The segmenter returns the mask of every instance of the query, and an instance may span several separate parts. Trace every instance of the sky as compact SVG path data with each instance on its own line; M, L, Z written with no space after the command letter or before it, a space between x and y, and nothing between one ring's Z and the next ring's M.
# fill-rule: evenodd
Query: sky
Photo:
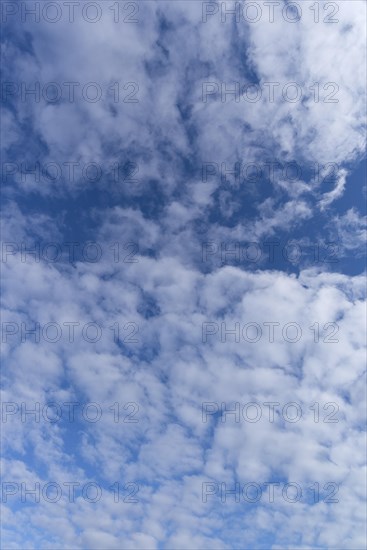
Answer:
M358 0L202 2L198 0L78 1L2 1L1 154L2 190L1 263L2 285L2 431L1 544L4 549L249 550L364 549L366 545L366 339L365 253L366 249L366 2Z

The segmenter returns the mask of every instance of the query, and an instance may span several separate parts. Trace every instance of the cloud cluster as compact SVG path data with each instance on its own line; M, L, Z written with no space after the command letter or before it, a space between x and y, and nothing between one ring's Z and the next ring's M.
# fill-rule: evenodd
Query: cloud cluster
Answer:
M364 375L365 293L363 277L351 277L308 270L295 277L277 271L247 272L229 266L205 275L169 257L157 259L141 255L135 264L115 264L109 261L56 268L30 261L22 264L15 255L5 266L3 323L14 322L32 329L35 323L97 322L104 329L102 338L93 344L76 333L74 343L64 338L54 343L43 339L36 345L30 333L22 343L20 333L6 337L3 402L34 404L75 402L100 404L105 414L96 424L79 418L75 423L36 422L30 414L23 423L20 414L9 415L4 431L4 455L19 457L4 463L4 479L21 483L77 481L81 484L93 481L106 488L115 482L140 484L139 502L123 507L124 522L114 521L123 503L114 503L111 488L95 507L104 506L104 514L90 517L90 503L41 502L35 514L33 505L17 506L12 520L31 526L17 546L42 547L52 532L51 547L80 546L122 548L183 548L190 533L198 533L190 548L252 547L257 536L258 547L266 548L265 530L275 545L290 544L290 531L278 528L288 517L300 540L292 542L292 547L336 545L334 529L327 527L337 522L340 528L338 544L353 548L361 547L361 529L352 527L362 506L364 393L361 381ZM218 495L207 502L202 502L202 483L263 483L283 480L309 487L315 482L340 484L339 504L291 504L284 502L272 508L268 502L245 506L229 500L223 506ZM263 404L263 415L256 424L226 413L222 419L210 414L203 422L203 403L224 403L227 410L253 403L274 403L274 422L270 422ZM121 328L129 320L140 326L137 343L115 342L108 327L117 322ZM138 423L116 423L109 409L115 403L138 403ZM251 322L262 326L263 336L259 341L237 341L233 331L237 322L242 327ZM285 404L294 402L300 405L303 414L299 422L286 422L280 412ZM230 331L223 340L218 332L203 338L203 327L209 323ZM303 335L295 342L292 328L285 339L281 329L288 323L299 325ZM46 540L38 529L42 516L52 510L51 518L44 527ZM274 339L268 338L264 323L275 323ZM234 531L227 532L230 513L235 517ZM312 406L319 403L320 421L316 422ZM26 457L30 445L32 452L31 464ZM69 530L57 530L66 521ZM308 524L300 520L307 512Z
M3 347L2 427L3 437L2 535L5 548L182 549L240 549L364 548L365 458L364 454L366 293L364 276L341 272L341 263L316 262L316 254L333 255L328 246L337 243L337 258L360 258L365 237L361 207L343 200L358 197L360 182L352 179L365 147L365 2L318 2L319 19L316 23L315 1L302 1L299 22L289 22L283 14L298 18L287 1L274 3L274 22L263 16L255 23L241 17L247 2L157 2L95 3L101 10L101 18L93 24L79 13L71 20L65 15L55 22L22 15L24 6L7 15L3 38L4 77L2 164L4 186L2 339ZM227 260L227 253L246 242L264 245L268 239L312 248L311 257L285 265L264 259L248 264ZM263 168L262 176L239 183L233 170L237 162ZM294 162L303 169L298 179L276 169L274 178L266 176L265 165ZM262 499L244 498L243 488L248 482L262 487ZM282 491L287 483L300 488L302 495L296 503ZM46 244L47 256L60 248L60 257L53 262L36 248ZM99 255L95 261L85 257L85 242ZM331 7L337 7L337 22L327 23ZM273 503L268 483L277 483ZM239 8L240 18L222 12ZM258 101L251 100L256 90L262 91ZM71 260L70 245L79 249ZM301 89L301 98L288 98ZM203 245L210 258L203 261Z

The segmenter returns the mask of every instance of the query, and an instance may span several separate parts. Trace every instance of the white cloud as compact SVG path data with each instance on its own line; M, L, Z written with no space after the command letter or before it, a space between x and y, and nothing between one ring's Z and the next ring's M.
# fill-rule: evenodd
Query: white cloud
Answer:
M14 340L5 363L5 379L11 382L11 390L6 386L3 401L47 401L60 399L102 403L104 411L116 401L139 403L139 424L115 424L111 412L100 422L57 426L43 423L20 423L19 418L6 425L5 452L15 452L32 441L37 464L28 466L27 482L40 476L45 484L48 474L38 475L38 464L43 464L52 480L76 479L82 483L91 478L85 472L91 467L106 484L141 480L140 502L123 511L127 521L122 530L113 519L119 507L111 505L106 513L106 523L90 524L88 504L40 504L39 513L31 515L28 507L17 512L20 522L31 525L28 536L35 537L39 548L46 545L38 532L43 507L52 509L52 517L42 528L54 532L55 547L83 546L110 542L111 547L180 547L195 530L191 546L228 548L241 538L250 516L246 511L244 524L234 534L216 534L208 511L217 522L223 506L218 495L208 503L201 502L201 484L205 481L232 483L265 482L280 476L306 487L316 481L340 483L340 505L316 505L322 512L323 534L310 541L309 530L320 524L320 517L307 504L286 506L282 501L275 510L266 505L269 531L275 544L285 542L290 531L279 527L287 516L300 537L299 548L306 544L335 546L334 530L327 527L342 521L341 543L361 548L360 529L354 528L349 515L362 504L362 496L355 488L354 476L363 468L363 396L360 391L364 368L364 329L363 278L309 271L301 273L298 278L277 272L248 273L229 266L206 275L185 267L174 258L151 259L140 256L138 264L118 264L114 278L92 287L83 285L84 277L101 277L112 269L110 260L96 264L78 263L75 269L58 271L41 263L20 263L15 257L6 266L10 276L5 278L4 300L24 321L32 303L32 319L76 320L82 323L97 320L104 327L113 323L122 312L139 321L139 340L129 358L106 336L94 345L84 341L31 344ZM300 404L304 415L298 423L285 422L277 412L274 424L265 419L268 409L262 404L263 416L257 423L233 421L233 415L224 423L202 422L202 402L226 403L229 409L236 401L242 405L255 401L260 404L274 400L282 405L294 401ZM228 329L251 322L263 323L273 321L281 324L272 344L264 335L258 343L234 342L232 337L221 343L220 332L202 342L202 322L225 323ZM139 286L159 303L160 315L147 319L137 312L139 301L137 290ZM290 321L302 327L302 338L296 343L285 342L280 331ZM322 421L331 410L322 407L329 402L338 404L337 424ZM323 328L326 323L338 323L337 343L323 342L330 331ZM263 505L252 511L251 529L256 537L257 519L263 515ZM69 516L79 535L63 533L62 526ZM79 443L70 457L66 447L69 436L78 437ZM315 423L311 406L315 402L320 403L321 423ZM314 343L314 332L308 328L316 322L320 324L320 342ZM21 291L24 270L28 275L27 294ZM227 503L224 511L237 514L235 504ZM142 359L149 349L155 354L149 363ZM10 311L4 311L3 321L14 319ZM299 519L306 513L310 516L307 525ZM43 372L35 386L35 372ZM49 292L39 292L48 281ZM68 392L62 396L59 380ZM6 480L14 474L5 470ZM158 493L162 498L155 504Z
M364 2L339 3L338 24L315 24L309 0L302 2L304 16L298 25L285 22L277 6L275 23L222 22L219 13L202 23L202 2L147 2L139 4L139 24L113 24L113 13L105 2L101 22L92 26L79 18L73 23L30 23L14 30L15 42L5 36L4 57L19 80L31 83L64 82L97 82L103 90L103 101L93 103L83 100L53 104L15 98L4 119L10 160L20 161L100 163L104 176L97 185L79 176L54 182L22 178L18 170L8 181L7 196L11 198L4 220L4 242L66 241L69 229L61 201L59 212L27 210L27 200L42 195L45 201L97 192L113 206L86 207L75 223L102 248L99 262L69 261L65 249L57 263L11 253L3 264L3 322L19 329L3 343L3 401L21 407L3 423L4 480L16 483L99 483L104 496L93 505L79 494L73 503L64 492L59 502L19 503L19 493L3 503L4 541L8 548L124 548L128 549L209 548L364 548L365 457L364 453L365 377L365 277L301 268L299 275L254 268L202 266L200 240L217 244L243 240L256 241L285 231L289 236L302 223L310 224L345 192L348 175L364 148L365 70L360 60L365 58ZM328 162L339 164L335 189L325 192L312 174L296 183L279 177L265 197L252 181L247 192L255 213L247 218L240 186L222 187L219 171L209 182L201 181L202 162L226 163L227 168L237 161L263 163L271 157L282 162L296 160L304 166L319 162L323 176ZM265 82L297 82L308 95L304 102L290 103L278 95L272 104L263 94L260 102L201 101L203 82L248 84L255 75L262 87ZM221 502L218 492L203 503L202 483L226 484L276 481L299 483L308 499L292 504L279 497L274 503ZM96 423L78 413L76 422L69 422L64 408L61 422L35 421L20 415L22 401L30 408L52 402L97 403L103 414ZM353 208L331 218L345 251L359 251L364 238L361 215ZM338 503L310 502L310 484L339 483ZM139 103L114 102L112 83L137 82ZM112 182L112 164L130 162L139 165L138 182ZM127 494L130 482L139 485L138 502L116 501L113 486L117 481ZM215 409L240 407L240 418L210 414L204 423L202 403L211 403ZM62 327L62 337L51 343L41 329L50 322ZM262 413L257 423L243 417L243 407L256 401ZM302 418L294 423L284 416L284 407L293 401L301 408ZM102 336L93 343L82 336L87 323L98 323ZM337 83L339 103L325 103L326 83ZM138 422L115 421L116 403L121 403L124 418L133 411ZM140 243L131 263L123 260L127 243ZM41 325L40 342L22 333L37 322ZM320 82L320 102L313 101L309 87ZM268 402L276 402L273 422L269 422ZM77 323L73 342L69 338L69 322ZM261 328L259 341L250 342L256 326ZM223 331L236 329L239 341L232 335L223 336ZM204 342L203 324L212 327ZM116 261L116 242L124 245ZM274 323L274 338L270 338L269 323ZM138 339L129 342L132 327ZM322 16L327 4L319 2ZM293 343L294 330L302 331Z

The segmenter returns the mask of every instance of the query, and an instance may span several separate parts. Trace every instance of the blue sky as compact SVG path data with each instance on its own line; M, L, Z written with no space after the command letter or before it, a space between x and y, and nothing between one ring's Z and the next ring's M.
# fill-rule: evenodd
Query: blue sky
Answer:
M366 4L362 1L202 2L198 1L76 2L72 12L63 2L2 2L2 351L2 547L9 549L259 549L365 549L365 335L366 105L365 88ZM247 483L261 487L261 498L255 503L243 496ZM292 486L301 489L299 501L292 502ZM279 483L271 502L268 483ZM70 498L70 482L75 486L75 498ZM203 422L203 411L213 411ZM271 421L269 403L275 404ZM329 501L334 490L338 502Z

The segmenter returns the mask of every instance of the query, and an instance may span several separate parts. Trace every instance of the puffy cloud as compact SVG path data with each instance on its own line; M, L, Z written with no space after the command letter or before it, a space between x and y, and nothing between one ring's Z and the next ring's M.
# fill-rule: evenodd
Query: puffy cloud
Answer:
M274 5L274 23L264 14L256 24L242 17L247 3L151 2L125 4L116 23L116 4L101 3L101 19L92 25L78 13L72 23L65 15L56 23L10 15L4 33L5 81L19 88L5 87L3 158L5 209L3 220L3 473L2 516L7 522L2 536L7 548L145 548L218 548L364 548L365 458L364 454L365 372L365 278L336 272L341 266L301 259L293 270L262 259L250 265L230 265L226 253L243 243L282 239L306 247L336 237L342 254L359 255L364 236L362 210L339 205L353 183L352 174L364 151L365 55L364 2L308 2L297 3L303 17L296 23L285 20L298 15L284 0ZM237 162L262 168L260 178L237 178L231 171ZM297 484L303 493L299 503L283 496L285 483ZM283 96L290 81L300 87L303 97L293 102ZM246 498L246 483L261 487L261 499ZM284 167L293 160L302 170L298 178L290 177ZM40 82L39 102L24 90ZM275 160L279 163L272 178L264 168ZM23 490L40 488L38 503ZM87 95L100 89L103 97L94 103ZM232 6L239 10L239 19L222 11ZM266 484L275 482L273 503ZM39 173L24 175L38 161ZM258 101L251 100L255 87L262 92ZM56 484L63 494L52 503ZM60 100L46 99L60 88ZM337 23L324 22L335 15ZM292 83L287 93L298 91ZM138 17L137 23L122 20Z
M19 334L8 338L3 401L34 403L60 402L99 403L104 416L95 424L80 418L74 423L20 421L20 414L10 415L4 431L5 453L23 452L32 441L34 458L26 476L5 470L6 479L47 483L49 477L61 484L72 476L81 484L93 481L109 487L116 481L140 484L139 501L125 510L126 522L122 528L112 520L120 505L109 504L105 522L90 523L88 508L82 498L74 504L41 502L38 513L29 515L29 505L15 513L33 526L29 534L41 548L44 542L36 535L43 508L52 509L52 518L42 528L54 532L55 546L68 547L69 535L63 535L62 523L72 514L74 545L97 547L104 541L114 547L180 547L192 531L197 533L190 546L226 548L247 540L243 530L252 516L250 532L258 533L260 517L267 513L267 531L274 544L289 540L289 532L278 528L290 516L301 545L335 546L334 532L327 529L310 543L309 530L322 523L325 527L339 521L343 510L342 542L361 548L359 535L347 518L362 502L362 494L356 491L354 478L363 467L363 403L360 382L364 372L364 337L365 331L363 278L312 271L303 272L297 277L274 271L248 272L229 266L205 275L171 258L154 259L140 254L138 263L114 265L114 278L105 278L114 264L108 261L92 264L78 262L73 269L57 269L30 261L22 264L16 256L6 264L4 321L41 322L98 322L103 328L103 337L94 344L77 337L72 344L64 337L54 344L46 341L21 343ZM239 526L242 513L245 520L235 533L217 534L215 524L223 510L218 491L208 502L202 502L202 483L227 483L226 488L249 482L262 483L281 480L298 483L307 494L312 482L340 484L340 505L315 504L320 511L314 514L312 504L259 504L246 511L228 497L224 512L234 514ZM108 327L121 318L135 320L140 328L138 343L118 345ZM115 402L138 404L137 423L116 423L111 408ZM138 312L142 294L146 293L160 306L153 316ZM302 416L298 422L291 422L297 412L289 403L297 403ZM261 327L261 339L255 341L254 326ZM24 285L22 271L27 274L27 293L20 291ZM97 285L85 285L85 278L96 278ZM77 437L78 444L69 455L70 442ZM274 401L274 422L270 420L270 403ZM224 410L237 407L237 418ZM307 525L299 519L306 513L310 516ZM268 323L275 323L273 338ZM112 488L104 496L112 501ZM261 416L257 422L252 421L260 409ZM36 385L36 372L43 372Z

